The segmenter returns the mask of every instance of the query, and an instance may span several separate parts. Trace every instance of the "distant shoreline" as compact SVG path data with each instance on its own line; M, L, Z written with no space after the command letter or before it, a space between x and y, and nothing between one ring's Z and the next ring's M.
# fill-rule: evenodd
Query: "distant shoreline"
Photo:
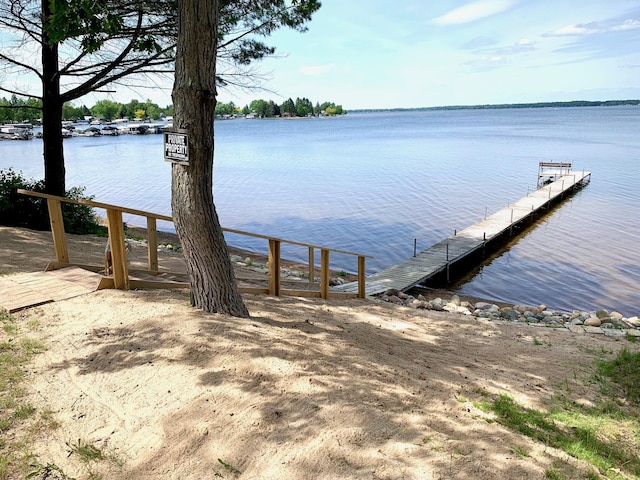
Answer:
M422 111L461 110L496 109L540 108L590 107L611 106L640 106L640 100L636 99L630 99L626 100L588 101L578 100L574 101L554 102L521 103L511 104L496 104L445 106L404 108L400 107L396 108L386 108L354 109L348 110L352 113L387 112Z

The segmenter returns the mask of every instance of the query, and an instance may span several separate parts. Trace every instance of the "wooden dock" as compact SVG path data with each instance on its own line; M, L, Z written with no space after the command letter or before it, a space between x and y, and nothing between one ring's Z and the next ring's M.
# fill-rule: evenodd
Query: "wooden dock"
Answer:
M536 214L562 199L570 192L581 187L590 181L591 173L584 171L568 171L554 181L534 191L516 202L463 230L404 261L367 277L365 291L368 296L382 293L389 289L405 291L439 275L449 278L449 270L455 265L479 255L483 256L487 245L512 234L514 227L528 220L532 221ZM334 287L333 291L350 292L355 291L357 285L350 283Z

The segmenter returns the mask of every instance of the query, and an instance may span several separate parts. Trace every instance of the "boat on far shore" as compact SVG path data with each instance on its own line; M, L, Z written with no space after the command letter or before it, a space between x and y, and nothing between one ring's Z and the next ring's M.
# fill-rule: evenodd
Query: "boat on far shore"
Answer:
M33 129L33 125L25 123L18 124L12 124L0 125L0 139L9 140L31 140L34 136Z
M115 136L120 135L121 132L120 132L118 128L112 125L106 125L104 126L103 126L101 131L102 135L109 136Z

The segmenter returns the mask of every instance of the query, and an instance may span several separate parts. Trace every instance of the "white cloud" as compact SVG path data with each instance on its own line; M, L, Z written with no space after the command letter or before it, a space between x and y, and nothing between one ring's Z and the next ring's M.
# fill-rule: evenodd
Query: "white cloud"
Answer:
M640 29L640 20L632 19L626 19L622 20L613 20L609 21L593 22L586 24L582 24L568 25L560 28L552 32L547 33L543 36L582 36L600 33L625 31L637 29Z
M331 70L335 67L335 64L324 64L326 65L305 66L301 66L300 70L302 74L310 76L314 76L321 75Z
M526 38L521 38L517 43L518 46L530 46L534 45L535 42L531 40Z
M545 36L577 36L593 34L598 32L598 29L590 28L584 25L567 25L556 30L552 32L545 34Z
M613 32L614 31L619 31L630 30L640 28L640 21L636 20L628 19L621 23L612 27Z
M434 19L433 23L440 25L448 25L468 23L503 12L514 6L517 2L514 0L479 0L467 4L452 10Z

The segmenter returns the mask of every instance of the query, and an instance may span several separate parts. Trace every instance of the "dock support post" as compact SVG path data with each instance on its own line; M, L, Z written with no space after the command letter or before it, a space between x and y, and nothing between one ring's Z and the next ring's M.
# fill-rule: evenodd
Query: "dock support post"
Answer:
M417 255L417 240L418 239L414 238L414 252L413 257L416 257Z
M511 211L510 224L509 231L509 235L512 236L513 222L513 217L514 211L512 208Z
M447 284L449 283L450 279L450 273L449 254L449 245L447 242L446 247L446 280Z

